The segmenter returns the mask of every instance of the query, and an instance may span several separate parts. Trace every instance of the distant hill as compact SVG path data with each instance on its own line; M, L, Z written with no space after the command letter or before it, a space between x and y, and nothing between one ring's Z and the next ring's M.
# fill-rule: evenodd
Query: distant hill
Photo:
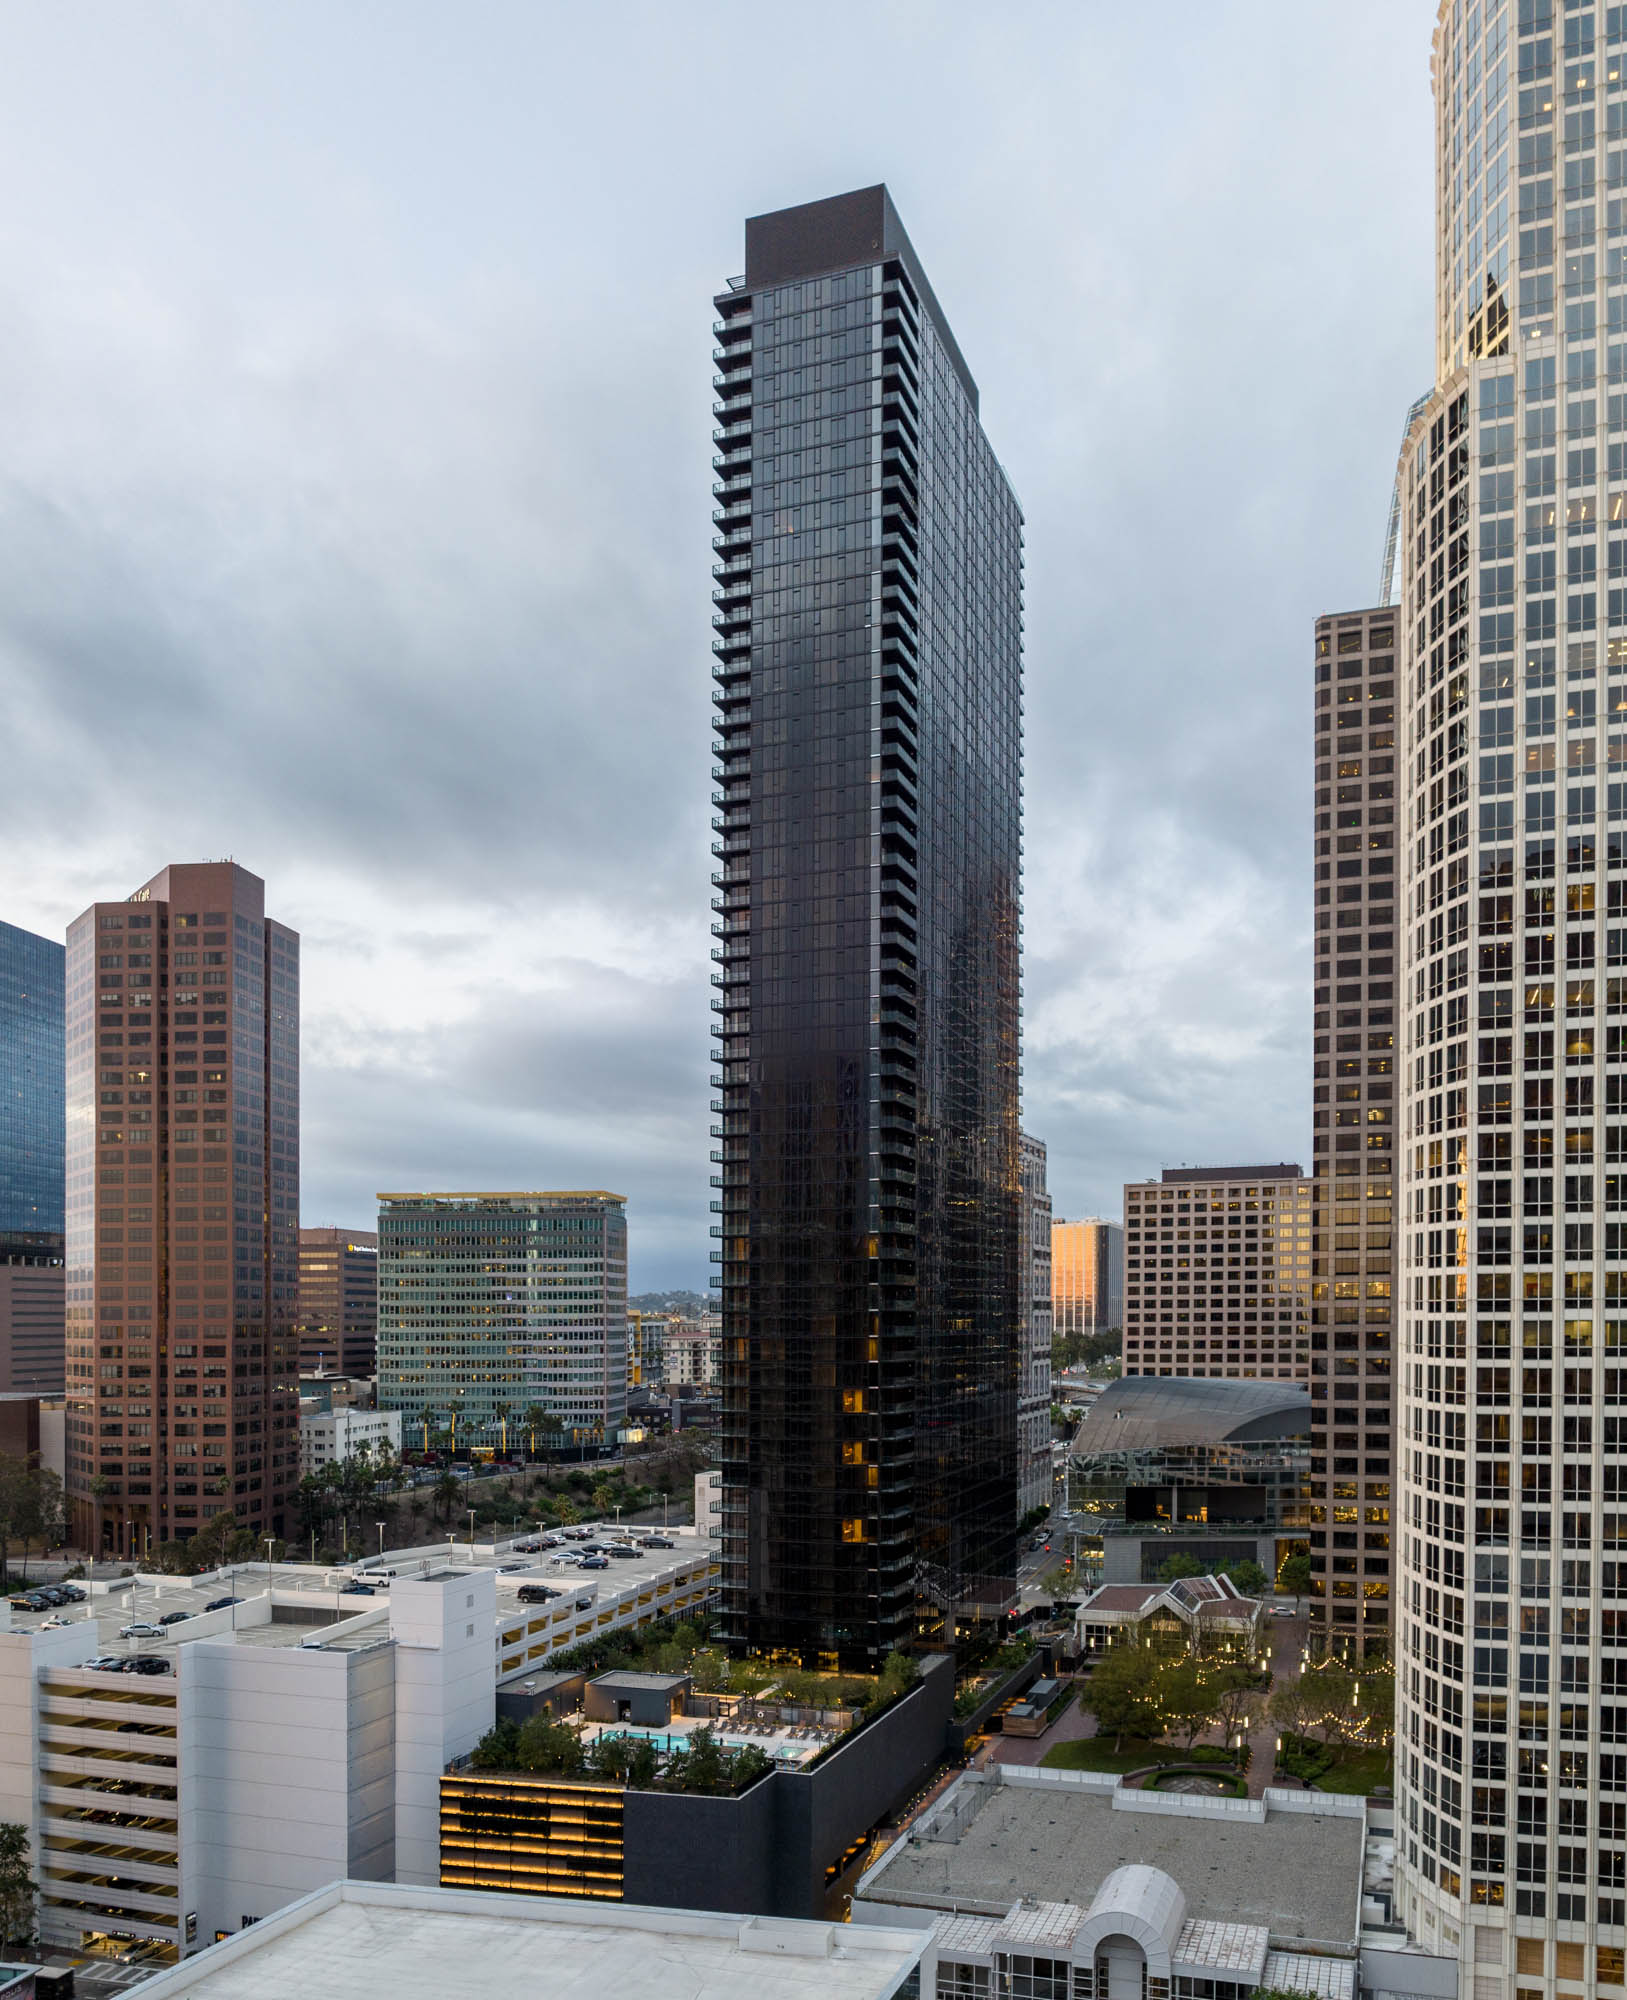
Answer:
M720 1300L715 1296L710 1297L692 1290L676 1289L663 1292L649 1292L628 1296L628 1307L642 1311L694 1314L719 1308Z

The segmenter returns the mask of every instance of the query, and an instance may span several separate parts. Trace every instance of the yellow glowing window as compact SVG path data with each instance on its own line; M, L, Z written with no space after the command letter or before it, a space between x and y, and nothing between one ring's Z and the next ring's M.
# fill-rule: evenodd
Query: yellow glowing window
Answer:
M842 1410L847 1413L862 1413L864 1409L864 1394L862 1390L853 1389L842 1391Z
M842 1538L845 1543L862 1543L865 1538L865 1525L862 1518L849 1517L844 1519L842 1525Z

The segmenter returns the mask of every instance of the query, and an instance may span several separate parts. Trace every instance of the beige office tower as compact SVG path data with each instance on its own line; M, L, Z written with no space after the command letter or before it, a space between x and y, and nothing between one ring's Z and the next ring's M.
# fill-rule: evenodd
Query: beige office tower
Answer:
M299 1155L298 935L265 916L263 881L232 862L170 866L124 901L96 903L69 926L67 941L66 1487L78 1544L128 1558L158 1541L189 1536L226 1511L258 1536L287 1533L287 1497L297 1481L297 1339Z
M1399 468L1404 745L1401 1349L1398 1442L1400 1570L1396 1892L1398 1913L1423 1944L1460 1955L1468 2000L1621 1992L1627 1933L1627 1040L1627 35L1620 7L1453 3L1441 7L1431 59L1436 113L1436 387L1408 428Z
M1307 1380L1310 1373L1308 1309L1311 1248L1311 1182L1296 1164L1166 1169L1160 1182L1126 1185L1123 1374Z
M1315 1491L1310 1529L1312 1629L1319 1649L1357 1659L1388 1641L1392 1578L1396 1073L1396 648L1398 611L1385 606L1318 619L1315 636L1315 927L1313 1162L1315 1215L1311 1305L1312 1479Z

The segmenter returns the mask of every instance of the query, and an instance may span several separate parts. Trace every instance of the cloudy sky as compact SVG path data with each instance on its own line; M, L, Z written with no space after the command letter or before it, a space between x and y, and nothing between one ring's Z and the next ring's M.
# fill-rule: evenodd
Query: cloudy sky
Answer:
M304 1218L365 1226L380 1187L610 1186L630 1195L634 1288L706 1282L710 294L742 264L742 216L886 179L981 386L984 420L1028 516L1026 1126L1048 1142L1058 1213L1118 1212L1120 1182L1175 1164L1308 1153L1310 627L1316 613L1373 601L1400 421L1429 378L1430 0L1024 4L549 4L549 0L0 1L0 916L52 935L94 897L126 893L166 861L231 855L266 878L271 909L304 933Z

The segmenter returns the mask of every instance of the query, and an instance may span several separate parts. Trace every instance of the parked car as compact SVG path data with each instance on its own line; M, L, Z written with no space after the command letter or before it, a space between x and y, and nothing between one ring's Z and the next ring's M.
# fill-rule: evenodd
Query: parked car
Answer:
M123 1639L158 1637L163 1635L163 1625L149 1621L135 1621L120 1630L119 1636Z
M498 1566L497 1574L508 1574L528 1570L532 1565L522 1561L505 1562Z
M243 1601L235 1596L227 1595L208 1601L203 1609L207 1612L211 1612L230 1607Z
M40 1629L44 1630L67 1627L71 1622L58 1612L54 1612L44 1620Z
M13 1607L33 1612L39 1612L51 1608L43 1598L33 1593L29 1592L10 1599Z
M637 1548L623 1545L612 1545L604 1552L611 1557L619 1559L637 1559L640 1553Z
M576 1541L591 1541L593 1537L593 1531L587 1527L566 1527L562 1532L566 1538Z
M122 1672L126 1664L125 1656L100 1656L91 1660L88 1664L91 1670Z
M45 1600L48 1605L54 1608L71 1601L60 1587L49 1585L37 1586L33 1594Z
M610 1567L608 1558L602 1555L592 1554L583 1557L580 1562L579 1567L584 1570L606 1570Z
M519 1603L539 1603L551 1601L562 1594L559 1590L542 1584L526 1584L519 1587L517 1595Z
M374 1586L353 1579L342 1585L339 1591L340 1595L348 1594L365 1595L370 1597L377 1594Z
M74 1603L87 1601L87 1592L75 1585L64 1583L57 1587L68 1601Z
M671 1540L660 1536L645 1536L640 1539L640 1546L646 1549L669 1549L675 1547L675 1543Z
M179 1610L163 1615L158 1621L161 1626L167 1627L187 1620L192 1614L188 1612Z
M166 1674L171 1671L170 1661L166 1658L154 1655L132 1657L123 1664L126 1672L147 1675Z
M525 1554L538 1553L543 1545L538 1541L534 1540L525 1542L517 1542L512 1545L515 1552Z

